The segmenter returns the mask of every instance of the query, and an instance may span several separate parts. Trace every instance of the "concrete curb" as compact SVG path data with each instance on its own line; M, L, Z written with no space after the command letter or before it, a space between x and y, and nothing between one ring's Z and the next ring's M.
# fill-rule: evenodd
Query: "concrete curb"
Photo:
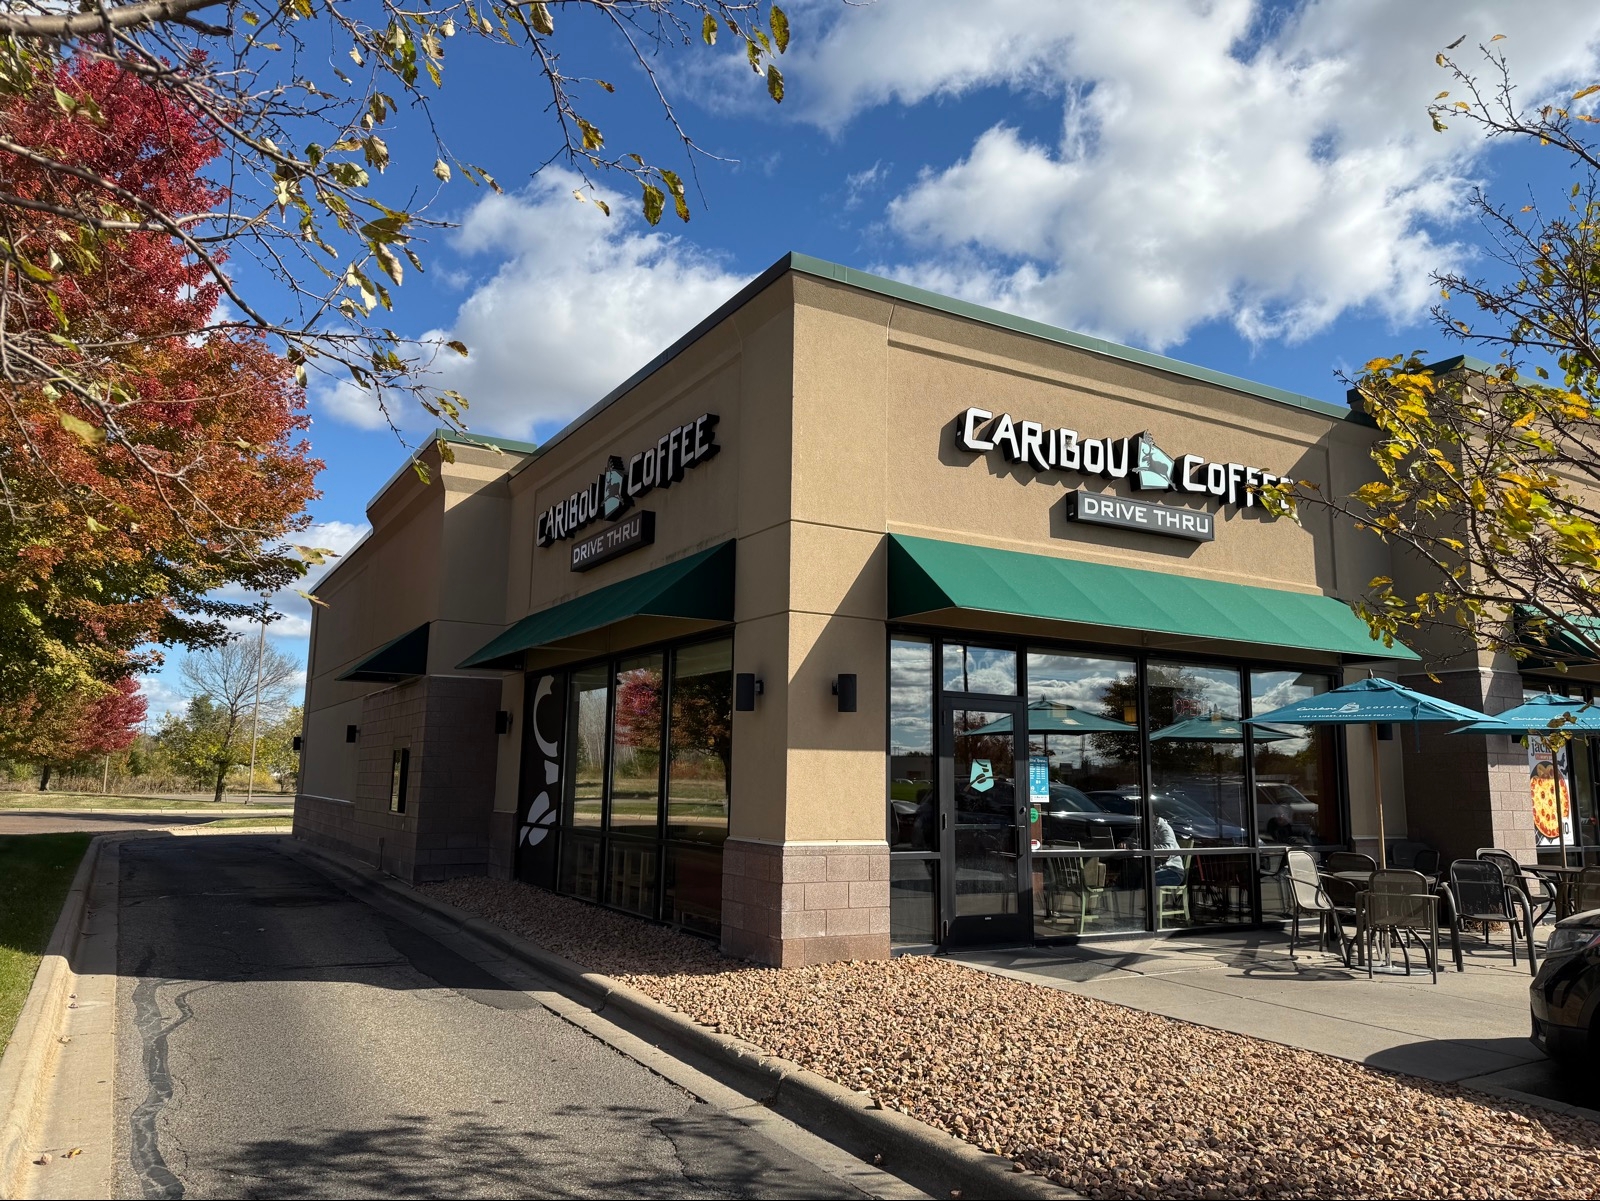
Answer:
M357 895L376 892L472 936L593 999L596 1013L612 1009L642 1025L673 1047L702 1055L731 1076L739 1088L768 1107L860 1157L923 1188L970 1197L1035 1199L1077 1196L1035 1174L1019 1170L1007 1159L987 1152L895 1110L881 1108L868 1094L858 1093L740 1039L711 1031L633 988L552 953L492 923L420 893L399 880L349 857L285 838L279 847Z
M59 1034L65 1017L74 978L71 963L82 934L90 885L105 835L90 840L68 891L17 1024L0 1065L0 1196L16 1197L30 1157L27 1140L35 1126L53 1066L60 1052Z

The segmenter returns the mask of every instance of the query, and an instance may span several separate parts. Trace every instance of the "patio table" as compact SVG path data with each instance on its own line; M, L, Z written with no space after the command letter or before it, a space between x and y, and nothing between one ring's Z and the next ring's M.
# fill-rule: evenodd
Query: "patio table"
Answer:
M1519 869L1524 872L1547 879L1554 886L1556 893L1556 915L1558 920L1570 915L1573 911L1573 900L1572 885L1584 868L1562 865L1530 865L1518 864Z
M1464 972L1464 961L1460 925L1453 896L1446 884L1441 883L1432 894L1438 899L1436 920L1443 922L1448 917L1450 932L1450 940L1453 962L1458 972ZM1360 904L1361 895L1370 883L1372 872L1355 870L1320 874L1348 882L1356 889L1358 906L1358 948L1362 944L1359 936Z

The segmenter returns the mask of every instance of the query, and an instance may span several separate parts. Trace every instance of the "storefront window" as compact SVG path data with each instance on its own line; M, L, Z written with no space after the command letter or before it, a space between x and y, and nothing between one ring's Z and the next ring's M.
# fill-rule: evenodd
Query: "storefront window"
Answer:
M940 937L938 926L938 898L939 860L927 858L893 858L890 865L890 908L891 942L897 945L923 945L937 943Z
M728 832L732 737L732 640L722 640L679 649L675 654L671 701L669 789L667 812L667 838L720 843Z
M1041 854L1034 859L1034 929L1037 937L1052 938L1075 935L1145 931L1148 927L1144 856L1131 854L1084 855L1068 854Z
M1157 852L1154 863L1154 880L1156 885L1158 929L1172 929L1199 926L1244 925L1254 922L1252 886L1258 865L1255 853L1229 854L1201 854L1180 852L1169 855Z
M1152 660L1148 666L1153 827L1150 844L1155 849L1246 845L1249 841L1245 803L1244 728L1240 719L1240 674L1236 668L1204 666Z
M732 639L724 638L577 669L571 679L567 742L574 768L568 775L555 884L558 891L714 935L721 924L721 843L727 838L730 818L733 687ZM560 764L540 761L541 771L524 771L524 791L560 778ZM543 750L542 734L535 730L533 740ZM666 804L661 803L663 773L666 781Z
M1252 727L1255 781L1254 815L1262 845L1331 846L1343 842L1336 762L1336 733L1332 727L1275 724ZM1252 713L1265 713L1328 690L1331 681L1326 676L1289 670L1251 671L1250 676Z
M663 656L653 655L622 661L616 674L611 801L609 809L609 829L614 830L654 831L659 821L659 792L663 707Z
M933 708L934 702L932 641L925 639L896 638L891 641L889 666L890 684L888 842L892 851L932 851L938 848L938 827L935 789Z
M720 933L721 917L722 858L720 849L669 845L665 849L666 861L663 918L670 923L709 935Z
M571 704L573 751L572 787L568 800L567 825L577 828L597 828L601 825L605 784L608 737L607 714L609 671L605 664L579 670L573 675Z
M1015 696L1018 690L1017 669L1017 654L1013 649L952 642L945 642L943 650L943 687L945 691Z
M1050 803L1043 810L1032 834L1043 848L1138 848L1143 846L1140 749L1137 702L1138 676L1134 660L1032 652L1027 657L1029 766L1047 763Z

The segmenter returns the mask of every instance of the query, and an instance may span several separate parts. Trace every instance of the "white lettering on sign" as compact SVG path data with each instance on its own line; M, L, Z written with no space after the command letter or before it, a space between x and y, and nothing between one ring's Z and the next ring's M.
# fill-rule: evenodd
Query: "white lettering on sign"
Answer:
M971 406L955 421L955 441L960 448L979 455L998 449L1009 462L1026 464L1041 472L1066 471L1112 479L1128 479L1134 488L1144 491L1174 491L1214 497L1229 507L1255 508L1261 490L1286 478L1261 468L1237 463L1208 462L1203 456L1187 454L1174 458L1161 449L1147 431L1123 438L1092 438L1068 428L1048 428L1034 421L1016 421L1009 415Z
M594 482L540 514L537 524L537 544L541 547L572 536L599 517L614 521L637 499L658 487L667 487L683 479L686 469L696 467L714 457L721 449L716 440L717 414L707 413L662 435L653 447L636 454L625 464L619 455L608 456L606 469Z
M1067 517L1082 523L1137 530L1200 541L1212 541L1215 536L1215 516L1209 512L1163 505L1144 501L1079 491L1067 495Z

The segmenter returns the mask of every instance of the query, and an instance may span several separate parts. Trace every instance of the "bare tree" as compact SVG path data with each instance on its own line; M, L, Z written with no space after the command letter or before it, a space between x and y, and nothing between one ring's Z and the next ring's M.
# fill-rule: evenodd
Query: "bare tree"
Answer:
M214 801L221 801L228 772L239 760L249 716L255 703L257 680L257 650L240 639L214 648L192 653L181 663L180 674L190 693L190 721L198 727L190 732L196 746L196 754L214 770ZM267 645L260 656L260 693L262 714L271 722L286 712L293 698L293 682L301 668L292 658Z

